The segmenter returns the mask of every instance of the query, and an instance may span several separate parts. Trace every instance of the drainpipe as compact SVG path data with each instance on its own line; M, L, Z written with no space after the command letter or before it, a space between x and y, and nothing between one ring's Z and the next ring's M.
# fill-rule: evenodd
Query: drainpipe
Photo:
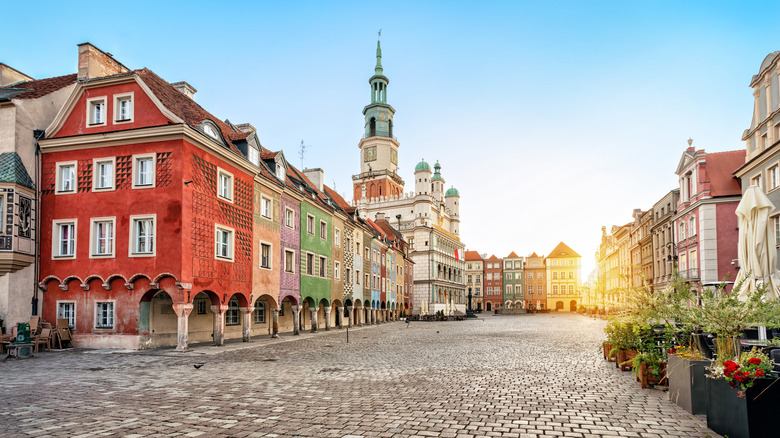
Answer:
M31 313L34 317L38 315L38 296L39 292L38 283L39 279L40 259L39 255L40 251L40 213L41 197L40 184L41 162L41 150L38 141L45 136L45 130L33 130L33 135L35 139L35 189L36 198L35 203L36 207L35 222L34 268L33 295L31 302L32 309Z

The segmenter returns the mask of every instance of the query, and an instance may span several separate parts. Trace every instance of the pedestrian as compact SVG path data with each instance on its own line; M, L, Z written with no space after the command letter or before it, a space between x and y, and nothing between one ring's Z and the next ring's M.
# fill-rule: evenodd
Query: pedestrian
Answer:
M411 321L409 316L407 316L405 320L406 324L407 324L407 328L409 327L410 321Z

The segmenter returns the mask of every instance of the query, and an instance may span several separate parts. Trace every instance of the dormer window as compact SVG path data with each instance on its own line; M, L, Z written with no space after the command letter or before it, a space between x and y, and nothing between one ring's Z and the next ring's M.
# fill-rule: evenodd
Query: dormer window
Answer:
M251 163L257 166L259 163L259 154L258 150L252 147L248 147L248 158Z
M114 119L116 123L129 122L133 122L133 93L114 95Z
M276 167L276 175L280 180L284 180L285 174L286 172L284 167L279 164L277 164Z
M208 124L204 124L203 126L203 130L206 134L215 139L218 140L220 139L215 128L212 126Z
M93 98L87 100L87 122L88 126L101 126L106 124L106 117L105 113L106 109L106 96Z

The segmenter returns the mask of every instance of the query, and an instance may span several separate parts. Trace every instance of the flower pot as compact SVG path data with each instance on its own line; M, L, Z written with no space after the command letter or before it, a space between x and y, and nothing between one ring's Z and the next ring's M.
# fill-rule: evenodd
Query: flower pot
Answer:
M625 364L623 363L634 358L637 354L637 350L618 350L618 353L616 363L622 371L627 371L632 369L632 365L627 363Z
M731 387L725 379L714 379L706 378L707 393L706 410L708 427L717 433L732 438L766 438L778 436L778 428L776 419L777 409L780 404L780 383L775 379L757 379L751 388L744 392L744 398L740 398L738 390Z
M610 353L613 347L613 345L609 343L605 342L603 344L603 354L604 360L608 361L609 362L613 361L615 359L615 355Z
M706 404L707 394L705 377L706 373L706 368L711 365L711 361L707 360L693 360L681 357L675 354L669 354L666 370L668 379L669 391L669 400L676 404L690 413L697 415L706 413Z
M667 385L666 368L666 362L662 362L658 363L658 375L653 374L650 370L649 364L645 362L642 362L638 373L638 379L640 382L643 389L650 386L663 385Z

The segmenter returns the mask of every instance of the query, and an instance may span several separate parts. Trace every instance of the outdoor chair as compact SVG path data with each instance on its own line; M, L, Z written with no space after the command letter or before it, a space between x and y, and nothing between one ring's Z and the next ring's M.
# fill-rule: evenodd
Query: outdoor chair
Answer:
M41 333L33 338L34 348L34 352L37 354L39 350L39 346L42 345L48 350L46 351L51 351L51 329L45 328L41 330Z
M39 316L32 316L30 319L29 323L30 327L30 333L31 337L35 336L39 334L40 334L41 328L41 320Z

